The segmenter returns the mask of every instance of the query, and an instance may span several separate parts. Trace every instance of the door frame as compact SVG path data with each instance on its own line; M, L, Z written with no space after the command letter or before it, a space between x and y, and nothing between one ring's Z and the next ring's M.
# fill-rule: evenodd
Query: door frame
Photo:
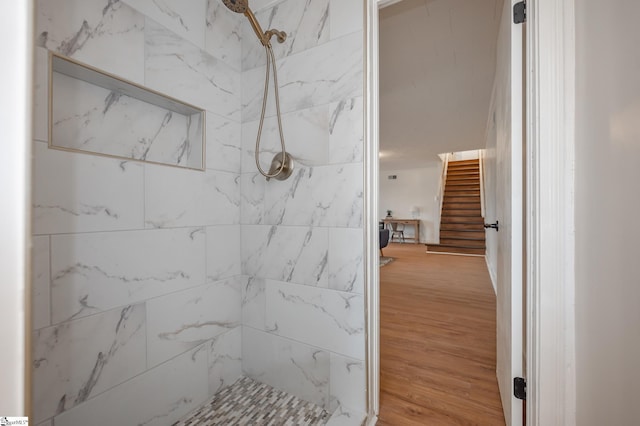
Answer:
M526 38L527 44L526 97L527 111L526 124L526 201L525 210L527 246L525 264L527 284L526 329L527 425L561 424L575 426L575 273L574 269L575 241L574 199L575 111L575 0L528 0ZM378 161L379 143L378 43L379 39L378 13L380 8L399 0L363 0L365 15L364 39L365 59L365 84L364 209L367 397L367 424L375 424L379 410L380 379L379 374L379 272L377 246L378 235L377 226L379 171Z

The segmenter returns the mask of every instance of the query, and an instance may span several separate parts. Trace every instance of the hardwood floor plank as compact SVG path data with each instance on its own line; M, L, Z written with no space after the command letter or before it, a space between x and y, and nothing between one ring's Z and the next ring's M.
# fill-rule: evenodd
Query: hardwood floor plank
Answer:
M483 257L476 257L428 254L424 245L390 244L384 253L396 260L380 269L381 404L378 425L386 426L439 425L505 425L495 372L496 348L495 297Z

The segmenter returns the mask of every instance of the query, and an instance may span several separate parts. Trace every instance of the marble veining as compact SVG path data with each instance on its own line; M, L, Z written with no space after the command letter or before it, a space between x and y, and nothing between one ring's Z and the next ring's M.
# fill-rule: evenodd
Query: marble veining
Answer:
M216 170L237 173L241 172L242 147L241 144L241 127L240 123L225 118L212 113L207 113L206 126L207 147L206 164L206 168L210 170Z
M207 237L207 271L206 276L208 284L226 278L236 276L241 274L241 255L240 238L241 234L239 225L221 225L206 228Z
M181 0L121 0L140 12L171 30L180 36L201 48L204 48L204 42L205 24L202 18L205 12L206 4L206 0L190 0L188 3Z
M328 289L305 286L271 280L267 280L265 293L266 303L265 314L267 331L311 345L322 348L357 359L364 359L364 301L362 295L340 292Z
M282 58L329 41L329 0L287 0L276 5L272 8L256 12L256 16L264 30L274 28L287 32L287 40L282 44L273 42L276 58ZM263 65L266 61L264 49L256 38L252 29L248 23L244 21L242 29L242 66L244 71Z
M120 1L108 0L73 0L57 1L39 0L37 3L36 34L36 45L74 58L138 83L142 83L144 78L144 17ZM104 52L118 52L110 54Z
M145 369L144 351L145 347L145 305L130 305L121 309L39 330L34 333L34 348L33 359L35 420L39 421L58 414L82 403L91 397L140 373Z
M155 298L147 302L147 310L148 314L147 361L149 366L156 365L169 359L174 356L201 344L240 325L241 319L241 294L240 281L234 278L228 279ZM180 312L180 315L166 315L169 311Z
M364 102L362 97L341 100L330 105L330 111L331 115L329 123L329 160L331 164L350 163L360 163L363 159L363 146L364 136L362 131L364 124L363 106Z
M362 227L363 205L363 183L361 177L363 173L362 164L345 164L343 165L314 167L310 168L300 167L296 170L290 179L277 186L267 186L265 194L266 223L279 225L298 226L327 226Z
M32 238L32 303L31 307L32 317L32 329L36 330L50 325L50 236L36 236Z
M171 230L134 231L53 236L51 244L52 260L52 323L85 316L135 301L140 301L169 292L200 285L205 282L204 233L203 228Z
M242 15L232 12L219 0L207 0L206 28L205 39L205 49L212 55L222 60L235 70L240 71L241 67L242 53L242 25L245 19Z
M242 227L242 253L243 269L244 273L254 276L304 284L312 286L327 287L328 277L327 265L328 259L328 229L322 228L247 225Z
M295 167L304 166L327 165L329 153L328 147L329 143L329 116L328 105L323 105L318 107L308 108L282 115L282 122L287 150L294 155ZM267 117L264 122L261 138L261 163L263 167L267 167L273 156L281 150L277 121L276 117ZM254 158L258 121L244 122L242 128L242 171L250 171L255 170L255 158Z
M241 332L242 328L239 325L231 330L217 336L210 340L208 344L209 356L208 373L209 371L209 394L214 394L220 390L232 384L242 376L242 361Z
M364 248L362 238L362 228L330 228L329 233L329 259L328 263L329 269L328 287L335 290L363 294L364 290Z
M103 231L140 228L142 223L143 201L143 169L141 164L114 159L66 152L50 149L43 143L35 143L34 148L35 162L34 166L35 182L33 202L34 234L53 234L69 232L80 232Z
M291 393L303 399L314 403L324 408L329 409L329 352L324 350L272 334L253 329L245 326L242 331L243 353L242 365L244 374L254 379Z
M259 330L265 330L265 279L255 277L245 276L242 281L243 285L242 302L242 324L245 326L249 326Z
M115 424L161 426L172 424L208 400L207 353L203 345L141 374L115 388L109 390L55 417L55 426L72 426L81 425L106 426Z
M198 114L186 116L86 82L58 73L53 73L54 94L52 140L54 146L174 165L196 168L202 168L203 140L203 129L202 116Z
M239 223L240 195L239 196L240 179L239 174L209 170L202 172L189 170L169 169L165 167L150 165L146 165L145 182L145 222L148 228L168 228L180 226L219 225L230 225Z
M145 84L150 87L222 116L239 121L240 117L240 76L238 72L230 67L224 62L212 56L208 53L147 18L145 29Z
M361 413L366 412L366 374L364 361L345 357L331 352L330 359L331 364L330 381L330 406L333 412L340 407L346 407L351 410Z

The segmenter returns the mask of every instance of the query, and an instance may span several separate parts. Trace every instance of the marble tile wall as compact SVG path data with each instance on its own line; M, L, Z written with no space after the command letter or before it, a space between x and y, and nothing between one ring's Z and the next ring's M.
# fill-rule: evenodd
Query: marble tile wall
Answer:
M267 181L255 172L254 154L264 79L264 53L248 23L242 23L242 166L240 212L243 283L242 298L242 367L245 374L337 412L336 424L357 424L365 410L365 375L363 225L363 17L361 0L265 1L251 2L264 29L275 27L290 34L285 44L273 43L278 65L283 126L287 148L295 160L294 173L287 181ZM273 102L268 105L262 142L261 163L264 169L280 147Z
M34 413L37 423L63 425L88 424L171 424L243 373L335 411L344 420L365 412L363 218L363 53L361 0L256 0L252 4L265 29L274 26L289 33L287 43L276 45L285 137L296 162L293 176L286 181L265 181L255 170L253 156L264 74L264 54L244 17L229 11L216 0L62 0L37 0L34 192ZM58 52L206 109L206 171L202 172L48 149L47 144L47 49ZM265 124L262 164L266 165L279 144L272 105Z
M33 379L34 423L43 425L118 424L170 425L242 375L241 360L242 299L247 277L242 275L240 210L242 178L240 30L242 15L222 14L217 0L121 0L40 0L36 2L36 119L34 136L33 343ZM207 167L205 172L48 149L47 50L57 52L206 109ZM68 110L81 114L92 105L65 102ZM132 125L119 130L134 131L141 122L132 116ZM97 129L90 114L85 114L87 129ZM110 142L106 130L94 136Z

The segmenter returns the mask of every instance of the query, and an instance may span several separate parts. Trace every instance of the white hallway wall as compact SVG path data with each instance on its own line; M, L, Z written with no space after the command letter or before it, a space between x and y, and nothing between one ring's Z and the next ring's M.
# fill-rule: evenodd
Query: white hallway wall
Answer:
M638 191L640 147L640 35L637 24L640 13L640 2L617 0L612 1L585 0L576 3L576 169L576 355L577 425L612 425L637 424L640 414L640 406L635 388L640 381L640 308L640 264L638 256L640 196Z
M412 207L417 206L420 210L417 218L420 219L420 242L425 243L438 243L439 237L440 204L437 198L439 194L439 181L442 170L442 164L439 160L423 168L400 170L385 170L380 172L379 193L379 205L378 218L383 219L386 215L386 210L392 210L392 215L397 218L413 218L411 211ZM407 226L405 232L405 236L414 236L414 227ZM391 175L396 175L397 179L387 179Z

